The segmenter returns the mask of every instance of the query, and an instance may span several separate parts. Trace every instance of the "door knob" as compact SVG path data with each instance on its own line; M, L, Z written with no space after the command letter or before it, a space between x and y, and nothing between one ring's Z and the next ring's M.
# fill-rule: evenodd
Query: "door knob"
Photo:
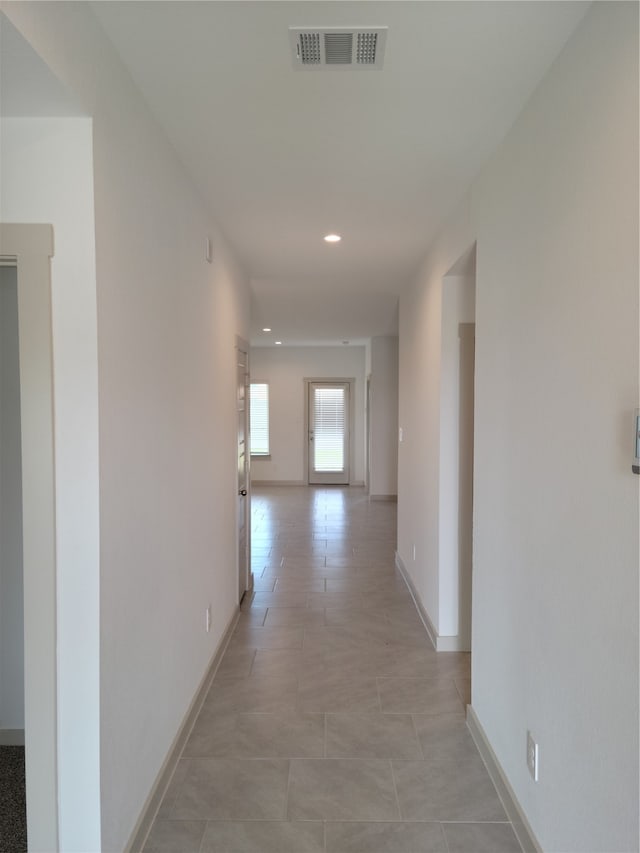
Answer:
M248 495L247 494L247 490L245 489L240 489L239 491L239 495L244 496Z

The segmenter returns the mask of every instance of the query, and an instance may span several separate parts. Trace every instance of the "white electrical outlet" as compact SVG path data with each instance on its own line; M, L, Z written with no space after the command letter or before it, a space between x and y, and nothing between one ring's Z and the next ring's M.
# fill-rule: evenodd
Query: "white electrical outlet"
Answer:
M416 559L416 545L414 544L412 549L412 553L413 561L417 560Z
M528 730L527 735L527 765L530 773L534 781L537 782L539 778L539 747Z
M206 633L210 632L211 624L211 606L210 603L206 609L205 617Z

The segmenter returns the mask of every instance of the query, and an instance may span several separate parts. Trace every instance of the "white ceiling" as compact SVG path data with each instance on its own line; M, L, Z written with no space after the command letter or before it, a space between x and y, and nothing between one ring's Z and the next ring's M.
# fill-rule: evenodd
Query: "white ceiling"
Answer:
M393 334L397 328L397 295L415 269L437 230L506 133L537 84L583 16L587 2L447 2L343 0L331 2L258 0L134 2L93 2L95 12L151 108L194 178L251 276L253 292L253 343L357 342L372 335ZM384 69L305 72L293 70L288 37L289 26L388 26ZM332 230L342 234L342 243L328 246L321 237ZM264 324L273 327L271 336L260 332Z

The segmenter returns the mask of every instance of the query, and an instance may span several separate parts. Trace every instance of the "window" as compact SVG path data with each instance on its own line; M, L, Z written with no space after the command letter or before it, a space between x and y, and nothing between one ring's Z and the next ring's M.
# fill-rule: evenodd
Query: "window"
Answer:
M268 383L251 383L250 388L250 452L252 456L268 456L270 452L269 447L269 394Z
M319 473L328 472L344 472L345 458L345 438L346 432L345 387L314 387L313 413L314 451L314 471Z

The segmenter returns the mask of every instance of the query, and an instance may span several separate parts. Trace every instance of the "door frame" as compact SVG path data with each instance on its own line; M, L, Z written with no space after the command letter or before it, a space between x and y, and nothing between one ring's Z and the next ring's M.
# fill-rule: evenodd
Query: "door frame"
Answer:
M370 495L371 491L370 481L371 479L371 433L372 429L371 416L371 374L367 374L365 382L365 486L367 494Z
M459 624L458 631L462 648L471 650L472 628L473 561L474 454L475 450L474 431L475 407L475 347L476 323L472 322L463 322L458 324L459 351L458 374L458 393L459 399L458 422L458 498L459 574Z
M54 256L52 225L2 224L0 228L0 263L17 266L19 362L20 370L22 473L24 624L25 753L28 849L58 851L58 817L56 569L54 417L53 358L50 260Z
M245 498L245 530L246 558L244 567L240 565L239 540L239 516L236 503L236 544L237 586L240 592L242 575L245 577L244 586L244 592L240 593L240 603L244 595L252 593L254 584L253 572L251 570L251 483L250 460L250 402L249 398L250 382L250 347L247 341L236 335L235 340L235 357L236 371L234 386L237 394L238 352L243 353L246 359L245 384L244 430L245 442L245 487L247 491ZM236 465L236 492L238 491L237 470ZM236 421L236 454L237 452L237 419ZM237 396L236 397L236 417L237 415ZM236 493L236 502L240 496Z
M348 451L349 455L347 485L351 485L353 481L353 476L355 452L355 389L356 379L352 377L348 378L338 377L305 377L303 381L304 389L303 405L304 409L303 422L304 426L303 443L303 463L304 481L306 485L310 485L309 480L309 403L310 386L314 383L343 384L349 385L349 407L348 418L349 432Z

